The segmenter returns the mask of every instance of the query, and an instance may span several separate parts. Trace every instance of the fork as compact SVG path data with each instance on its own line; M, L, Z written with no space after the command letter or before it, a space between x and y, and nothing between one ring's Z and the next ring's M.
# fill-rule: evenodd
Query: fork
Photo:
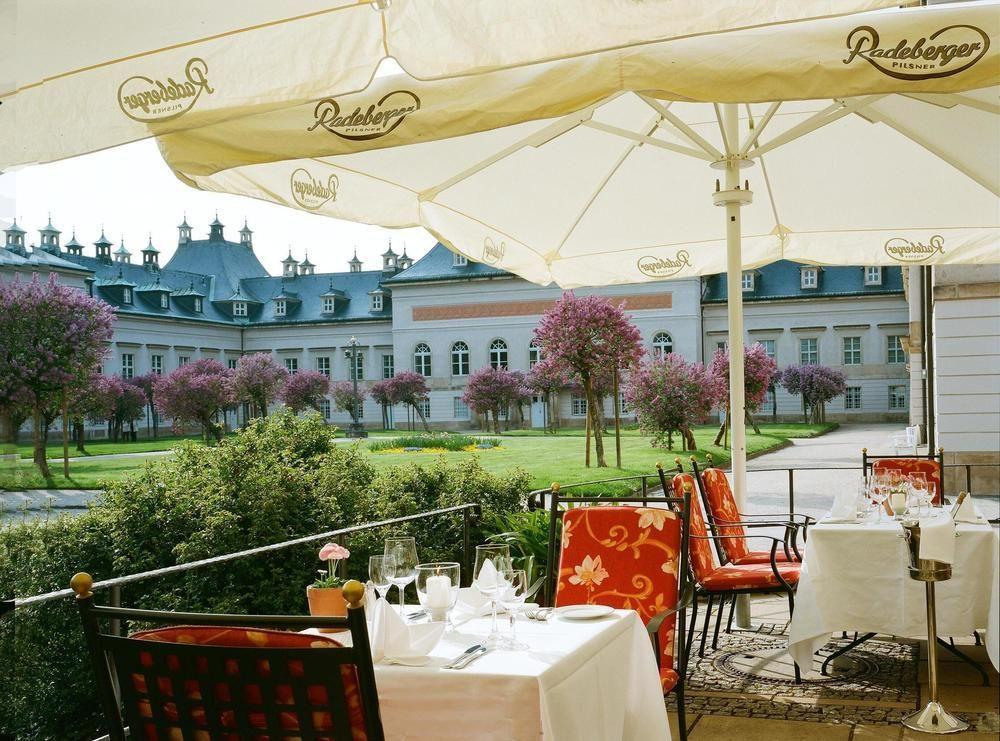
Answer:
M552 613L553 608L537 608L529 611L525 611L526 616L530 619L535 621L544 622L548 620Z

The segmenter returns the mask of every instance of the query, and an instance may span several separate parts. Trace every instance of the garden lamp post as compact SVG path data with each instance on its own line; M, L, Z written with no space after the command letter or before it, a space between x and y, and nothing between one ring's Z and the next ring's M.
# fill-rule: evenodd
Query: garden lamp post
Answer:
M357 355L358 343L356 337L352 335L349 342L349 349L345 350L345 357L349 359L350 363L350 371L353 384L353 402L351 410L352 422L346 434L350 438L363 438L367 437L367 433L360 422L358 413L360 402L358 391L358 372Z

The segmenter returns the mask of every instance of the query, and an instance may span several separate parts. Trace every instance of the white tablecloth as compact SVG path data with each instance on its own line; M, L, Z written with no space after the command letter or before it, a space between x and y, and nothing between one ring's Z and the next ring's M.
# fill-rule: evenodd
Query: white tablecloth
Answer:
M555 741L670 741L670 732L654 654L645 627L634 611L619 610L609 617L588 621L567 621L554 616L544 623L518 618L518 639L530 646L529 651L494 650L460 671L439 668L471 645L483 642L489 632L490 618L478 618L458 627L457 633L446 634L431 655L430 663L423 667L375 664L382 719L387 740L501 741L549 739Z
M805 672L812 668L813 653L826 644L832 633L843 631L872 632L911 638L926 638L925 584L909 578L907 549L899 523L890 522L879 524L817 524L810 528L789 633L789 653ZM986 642L991 662L1000 668L998 586L1000 579L1000 535L987 524L959 524L952 579L935 585L938 636L970 636L975 629L986 629Z

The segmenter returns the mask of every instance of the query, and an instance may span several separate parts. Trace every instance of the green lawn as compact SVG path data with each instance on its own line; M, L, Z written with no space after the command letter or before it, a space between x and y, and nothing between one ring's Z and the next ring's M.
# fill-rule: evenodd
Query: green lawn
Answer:
M86 446L86 452L81 453L76 448L74 442L70 442L69 451L70 457L89 457L127 453L153 452L167 450L183 440L192 440L196 442L202 440L200 435L177 436L171 435L162 435L157 439L150 439L142 438L135 442L101 440L87 441ZM50 439L46 449L48 458L61 460L63 455L63 446L60 432L50 432ZM21 458L33 459L33 445L30 439L20 443L17 447L17 451Z

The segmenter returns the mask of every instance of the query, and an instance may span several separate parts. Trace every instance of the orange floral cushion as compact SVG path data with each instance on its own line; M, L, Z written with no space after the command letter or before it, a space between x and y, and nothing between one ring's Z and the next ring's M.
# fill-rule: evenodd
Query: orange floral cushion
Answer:
M700 581L702 587L710 592L749 589L762 589L779 587L783 586L769 564L735 565L729 565L721 566L708 576ZM798 583L801 564L797 563L778 564L778 570L782 577L789 585L794 587Z
M665 695L672 691L679 681L679 674L674 668L660 668L660 677L662 692Z
M933 504L940 505L942 501L942 483L941 468L938 460L926 459L900 458L886 458L877 460L872 463L872 474L876 475L890 471L898 471L906 475L914 473L924 473L928 482L933 486L934 495Z
M711 542L703 538L709 534L698 497L693 495L690 502L690 527L689 554L695 579L700 583L704 577L711 573L717 568L713 554ZM672 479L671 485L675 496L679 498L683 498L685 484L689 484L692 492L696 491L693 475L685 473L678 473ZM702 536L697 538L693 536Z
M150 671L131 675L132 686L138 697L139 716L150 719L142 736L147 741L172 741L180 738L180 728L164 728L162 722L155 722L148 683L154 679L163 717L169 722L180 721L182 712L188 716L185 721L208 729L209 725L202 693L202 685L208 681L209 663L207 657L195 659L194 666L183 672L178 656L168 657L166 670L155 668L151 653L142 652L139 661ZM215 681L214 700L221 704L215 724L234 729L234 733L221 736L204 731L195 731L194 741L244 741L235 707L242 707L252 728L267 731L268 723L263 708L268 705L295 705L293 687L288 684L266 685L274 697L266 697L259 680L268 681L271 675L271 659L264 658L263 651L252 676L241 676L239 661L226 661L225 672L230 681ZM335 648L343 645L329 637L275 630L208 626L179 626L133 633L131 638L149 641L238 648ZM358 680L354 666L341 664L340 669L351 728L354 741L367 741ZM326 687L320 685L308 685L305 694L312 708L311 717L314 730L320 733L333 731L333 724ZM292 708L279 714L282 730L296 731L304 727L297 713ZM303 673L302 661L290 660L287 673L293 677ZM265 733L254 736L254 741L270 741L270 737ZM333 741L332 735L316 735L317 741ZM179 693L183 693L184 702L175 702Z
M739 559L734 565L770 564L770 550L766 551L749 551L746 556ZM799 562L789 547L789 554L786 554L783 547L779 545L775 555L776 563L780 563Z
M714 522L736 522L741 519L727 478L724 472L717 468L706 468L701 475L710 515ZM719 541L729 562L736 563L747 556L749 551L745 537L743 538L727 538ZM747 535L743 526L716 526L716 532L720 535Z
M555 604L559 606L578 604L601 604L621 609L634 609L645 622L665 610L675 608L678 600L678 575L681 535L680 518L668 509L625 506L589 506L570 509L563 514L562 541ZM676 616L669 616L661 625L658 634L660 654L658 661L662 670L672 668Z

